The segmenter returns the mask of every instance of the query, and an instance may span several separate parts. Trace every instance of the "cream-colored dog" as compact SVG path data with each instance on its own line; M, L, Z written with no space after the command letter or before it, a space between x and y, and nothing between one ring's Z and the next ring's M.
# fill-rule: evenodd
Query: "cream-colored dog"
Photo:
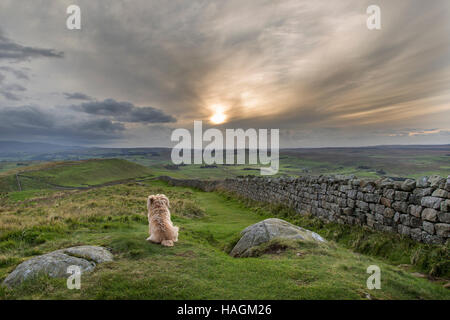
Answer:
M148 196L147 206L148 210L149 232L149 236L146 240L156 243L160 243L164 246L173 246L174 242L178 242L178 232L179 228L177 226L173 226L171 219L169 208L169 199L163 194L159 194L155 195Z

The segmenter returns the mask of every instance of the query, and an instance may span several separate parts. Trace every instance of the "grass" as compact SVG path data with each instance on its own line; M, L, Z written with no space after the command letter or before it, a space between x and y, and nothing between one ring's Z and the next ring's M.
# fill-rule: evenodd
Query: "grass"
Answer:
M6 176L0 176L0 192L3 193L18 191L19 190L16 179L15 175L10 175Z
M120 159L108 159L104 160L89 160L74 162L66 162L62 165L58 165L45 170L40 170L26 173L27 176L52 184L71 187L78 187L98 185L113 181L128 179L132 178L145 177L151 174L150 170L139 165Z
M115 257L115 261L99 265L94 273L83 275L81 290L67 290L64 279L52 279L45 277L30 280L13 290L0 286L0 299L365 299L368 292L374 299L450 299L450 293L441 284L412 276L409 272L395 266L386 258L357 253L340 241L335 242L331 236L329 245L325 247L296 243L282 244L281 249L274 244L269 245L250 258L232 258L226 252L236 242L239 232L246 227L268 217L274 216L273 212L253 207L228 195L216 193L206 193L188 188L170 187L160 181L147 181L143 183L132 183L79 191L56 191L19 201L10 197L0 198L0 281L19 263L33 256L66 247L85 244L100 245L111 248ZM175 247L167 248L147 242L146 196L156 193L164 193L169 196L173 205L173 222L180 227L180 238ZM369 291L366 287L367 274L365 269L372 264L380 266L382 273L382 289ZM321 235L327 236L323 230L318 229Z
M22 189L28 192L53 188L57 186L64 188L78 188L83 187L96 186L117 181L129 179L146 178L152 175L151 170L140 165L125 160L117 159L96 159L92 160L58 162L41 164L21 169L15 169L0 174L0 192L10 192L19 191L16 174L18 174Z
M439 277L450 278L450 244L444 245L430 245L416 242L410 239L397 234L378 232L367 227L357 226L343 225L335 223L325 223L319 219L311 215L300 215L292 209L280 204L271 205L263 204L225 192L223 192L223 196L238 199L245 206L262 214L280 218L318 233L327 239L330 239L342 246L359 253L382 259L388 263L395 265L407 264L411 264L411 271L423 272L433 277Z

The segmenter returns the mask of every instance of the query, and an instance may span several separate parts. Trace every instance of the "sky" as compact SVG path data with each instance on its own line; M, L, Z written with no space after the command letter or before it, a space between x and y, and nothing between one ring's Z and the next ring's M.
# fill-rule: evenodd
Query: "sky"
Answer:
M36 0L31 1L1 0L0 5L0 140L52 143L70 145L128 147L173 146L170 137L173 130L179 128L192 129L194 120L203 120L205 128L279 129L281 147L311 147L410 144L450 144L450 1L446 0L342 0L336 1L274 0L172 0L168 1L140 0L72 0L68 1ZM81 30L67 30L67 6L75 4L81 8ZM367 7L374 4L381 8L381 30L367 29Z

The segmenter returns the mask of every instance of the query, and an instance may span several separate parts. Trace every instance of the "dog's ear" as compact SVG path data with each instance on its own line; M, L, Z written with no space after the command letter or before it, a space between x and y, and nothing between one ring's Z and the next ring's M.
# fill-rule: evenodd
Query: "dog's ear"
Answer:
M166 195L162 194L161 197L165 203L168 208L170 208L170 203L168 197Z
M148 198L147 203L147 208L149 208L152 203L153 205L154 199L155 201L155 197L154 195L150 195Z

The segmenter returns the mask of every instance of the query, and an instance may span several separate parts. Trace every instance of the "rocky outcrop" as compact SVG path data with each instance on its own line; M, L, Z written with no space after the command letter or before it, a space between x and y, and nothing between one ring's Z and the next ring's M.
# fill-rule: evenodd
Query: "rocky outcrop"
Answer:
M401 181L397 181L387 178L375 180L359 179L354 176L314 176L270 178L255 176L228 179L221 181L181 180L165 178L170 184L195 187L205 191L220 190L226 190L253 200L276 204L280 203L289 206L301 214L306 213L311 214L326 222L367 226L373 229L387 232L398 233L417 241L433 244L442 244L449 240L450 220L450 176L446 178L435 175L428 177L423 177L416 180L408 179Z
M316 242L325 242L325 240L318 234L303 228L294 225L280 219L270 218L257 223L248 227L241 232L242 236L231 252L230 255L234 257L243 257L248 256L249 250L264 243L271 241L273 239L289 239Z
M62 278L70 276L67 272L68 267L74 265L80 267L82 273L90 272L95 269L96 264L112 261L114 256L105 248L96 246L78 246L51 252L28 260L18 265L14 271L4 280L3 284L9 287L14 287L26 280L42 274L57 278Z

